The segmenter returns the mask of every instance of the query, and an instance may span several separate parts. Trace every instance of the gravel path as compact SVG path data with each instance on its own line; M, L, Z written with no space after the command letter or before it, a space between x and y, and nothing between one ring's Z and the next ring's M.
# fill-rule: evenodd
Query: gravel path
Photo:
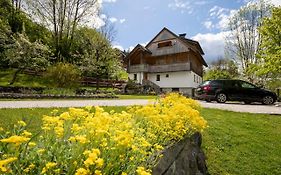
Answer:
M141 105L145 105L154 102L151 100L136 99L134 100L57 100L51 101L53 100L25 101L0 101L0 108L39 108L60 107L73 107L96 106L118 106ZM209 103L202 101L200 101L202 107L207 108L213 108L226 110L240 112L259 113L272 114L281 115L281 108L280 104L275 106L273 105L262 105L258 104L246 105L239 103L232 103L220 104L213 102L214 103Z
M281 104L271 105L253 104L247 105L240 103L234 103L229 102L229 103L222 104L214 102L208 103L209 102L200 101L202 107L207 108L214 108L219 109L232 111L239 112L244 112L262 114L266 114L281 115Z
M133 100L53 100L55 101L49 100L29 101L0 101L0 108L41 108L60 107L76 107L95 106L120 106L139 105L145 105L152 102L151 100L147 100L135 99Z

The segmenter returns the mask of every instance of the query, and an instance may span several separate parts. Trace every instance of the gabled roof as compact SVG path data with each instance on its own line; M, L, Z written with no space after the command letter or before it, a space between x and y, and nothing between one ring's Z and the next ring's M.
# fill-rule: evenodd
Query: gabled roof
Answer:
M205 54L198 41L192 40L187 38L183 38L179 37L180 39L190 44L195 45L195 46L198 50L200 53L200 54L204 55Z
M145 47L147 48L161 33L165 30L172 34L174 37L182 41L186 44L188 44L192 45L196 47L200 53L200 54L204 55L203 49L201 47L198 41L193 40L181 37L177 35L165 27L149 42Z
M139 44L127 55L128 59L131 55L139 50L140 50L147 53L152 54L152 52L146 48Z
M193 40L182 37L179 36L174 33L165 27L144 47L142 45L138 44L130 53L127 57L129 58L132 54L139 50L139 49L150 54L152 54L152 53L148 48L152 43L162 32L166 30L167 31L180 41L185 45L188 47L192 46L194 46L190 48L196 53L197 52L199 57L202 62L204 66L208 66L203 57L201 56L204 55L203 49L201 47L198 41ZM194 48L195 46L195 50Z

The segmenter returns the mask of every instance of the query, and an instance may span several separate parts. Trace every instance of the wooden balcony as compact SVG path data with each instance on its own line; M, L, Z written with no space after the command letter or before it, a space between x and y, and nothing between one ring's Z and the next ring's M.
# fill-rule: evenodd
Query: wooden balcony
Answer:
M132 65L128 66L128 72L131 73L143 72L154 73L168 72L185 71L190 71L191 69L190 63L176 63L176 64L158 65L147 65L149 64Z
M129 73L145 72L149 72L149 65L147 64L140 64L138 65L128 65L128 69L127 67Z

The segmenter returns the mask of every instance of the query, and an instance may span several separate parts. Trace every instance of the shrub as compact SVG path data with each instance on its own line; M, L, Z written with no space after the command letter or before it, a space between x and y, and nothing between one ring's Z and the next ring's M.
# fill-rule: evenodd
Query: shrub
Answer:
M150 170L155 164L165 146L172 144L182 139L184 136L193 134L194 132L201 131L206 127L206 122L197 111L200 107L196 101L184 97L177 94L170 94L166 98L160 99L157 103L141 107L142 106L129 107L128 111L119 113L112 111L109 113L98 107L93 108L89 107L82 109L71 108L66 112L59 114L54 110L52 116L43 116L42 132L34 135L25 130L25 122L19 121L14 130L10 132L1 131L0 149L1 153L0 158L0 172L14 174L98 174L123 174L150 174Z
M78 86L80 77L80 73L78 69L73 65L68 63L64 63L60 62L48 68L44 75L44 76L50 84L53 88L53 86L61 88L72 88Z

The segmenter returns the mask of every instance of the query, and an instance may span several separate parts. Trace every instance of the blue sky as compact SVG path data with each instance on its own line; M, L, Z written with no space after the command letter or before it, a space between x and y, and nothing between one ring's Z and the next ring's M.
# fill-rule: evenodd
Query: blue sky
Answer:
M250 0L103 0L102 9L103 18L107 18L114 25L117 32L113 45L121 49L131 49L138 44L145 44L151 40L163 27L166 27L177 34L182 33L186 33L187 38L190 38L199 41L205 52L204 58L208 63L224 55L224 38L227 34L226 24L230 15L236 12L236 10L250 2ZM272 0L273 4L281 5L281 0Z

